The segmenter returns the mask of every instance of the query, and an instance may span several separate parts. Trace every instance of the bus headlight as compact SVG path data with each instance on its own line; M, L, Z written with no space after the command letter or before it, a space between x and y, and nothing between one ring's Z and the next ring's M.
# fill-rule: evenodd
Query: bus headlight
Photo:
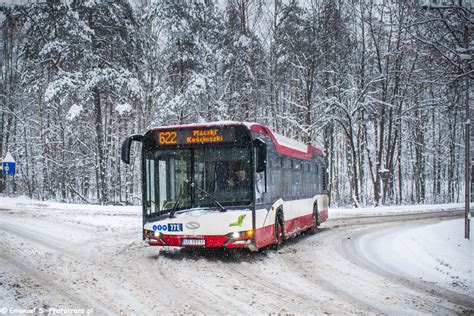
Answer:
M247 231L242 231L230 233L225 236L229 239L250 239L254 237L254 230L245 230Z
M145 238L149 238L155 236L155 232L152 230L146 230L145 228L144 232L144 236Z

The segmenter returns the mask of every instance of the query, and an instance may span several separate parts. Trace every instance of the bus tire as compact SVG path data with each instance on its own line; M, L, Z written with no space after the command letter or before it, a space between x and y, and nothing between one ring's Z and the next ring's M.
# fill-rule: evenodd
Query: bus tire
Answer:
M274 237L275 241L273 249L277 250L279 249L285 238L284 221L283 212L280 210L278 210L275 218L274 231Z
M313 225L309 230L310 234L315 234L319 231L318 227L320 223L319 222L319 218L318 205L316 201L313 206Z

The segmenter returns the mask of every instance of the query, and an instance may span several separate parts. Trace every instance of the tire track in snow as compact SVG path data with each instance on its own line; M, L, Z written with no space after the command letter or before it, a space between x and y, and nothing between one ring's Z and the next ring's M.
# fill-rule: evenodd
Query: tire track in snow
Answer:
M310 310L315 310L307 304L311 298L301 293L296 293L287 287L282 286L278 283L273 283L274 280L269 280L266 275L258 276L255 275L249 271L232 267L230 269L237 275L246 282L246 287L257 290L260 293L265 293L267 301L269 296L275 300L274 302L268 302L264 307L269 314L278 314L299 313ZM284 307L282 311L281 303L283 303ZM271 307L267 306L271 303ZM258 290L260 288L263 290Z
M111 305L116 308L118 313L128 309L133 308L136 313L146 315L143 307L120 283L112 274L103 271L109 270L110 266L104 265L84 254L78 251L74 251L70 244L63 242L52 236L48 236L43 232L36 230L25 231L24 227L5 222L0 220L0 230L46 248L54 251L65 256L73 262L81 261L81 264L73 264L74 273L78 273L78 280L87 279L93 270L94 277L100 282L97 282L98 286L105 286L105 291L109 292L110 298L102 296L96 299L97 293L88 294L86 291L80 291L79 295L85 296L95 304L98 299L109 301L107 305ZM117 306L115 302L125 302L126 306ZM101 305L106 304L101 301ZM83 266L86 262L86 267ZM95 267L99 269L90 268ZM78 295L78 293L73 294Z
M222 304L227 304L230 297L237 295L233 290L238 291L239 299L242 305L254 308L253 313L304 313L309 311L321 313L326 312L332 312L337 313L343 306L347 310L351 310L355 313L362 310L360 305L354 306L338 302L338 297L327 295L322 288L317 289L314 283L309 283L302 278L294 279L295 275L292 270L286 270L282 268L277 256L265 256L262 262L255 263L255 257L262 254L251 254L249 258L224 258L218 255L212 255L194 256L185 251L169 257L178 257L182 261L191 262L189 269L185 266L178 268L178 272L187 275L190 271L204 281L193 281L207 292L210 287L220 281L215 278L220 278L224 283L217 292L211 293L219 297ZM245 313L250 314L253 310L243 311L242 307L235 308L227 305L226 312ZM193 291L203 292L188 284ZM318 298L317 291L325 293ZM266 267L271 268L265 272ZM306 291L301 291L304 286ZM230 303L235 302L230 298ZM182 283L181 279L176 283ZM211 275L214 270L215 276ZM328 303L329 299L334 302ZM203 282L208 284L202 286Z
M136 284L141 291L141 296L151 307L152 314L167 314L171 313L176 314L225 314L226 310L210 303L207 291L201 287L189 287L189 284L184 284L181 279L175 276L183 273L182 267L176 266L177 259L176 255L166 255L166 252L160 251L154 247L139 247L136 242L132 243L134 246L130 247L131 243L129 242L113 251L110 256L121 259L113 262L123 273L132 276L127 281ZM184 272L188 271L192 271L192 277L196 277L195 271L193 267L189 268L185 267ZM126 236L122 235L127 242L131 239ZM149 253L153 251L157 251L152 254Z
M209 301L203 298L195 291L191 291L191 289L187 289L173 278L174 271L172 266L168 267L159 254L152 255L146 254L142 251L139 251L128 259L133 261L140 260L140 266L130 268L139 270L133 274L133 283L139 283L144 295L149 295L155 301L150 303L153 314L195 314L222 313L222 311L208 305Z
M73 301L75 305L70 308L93 308L96 312L98 311L103 314L109 314L109 309L100 302L91 296L84 293L70 293L69 287L59 282L55 279L53 279L39 273L38 270L33 268L25 263L25 259L17 256L7 249L3 248L0 254L0 259L8 264L9 267L20 271L30 278L34 279L34 284L29 284L29 286L34 286L39 285L42 287L46 287L46 291L55 297L60 299L60 300L68 302L68 306ZM41 306L31 306L28 308L37 308ZM58 306L50 306L54 308Z
M346 260L342 257L338 257L333 254L324 254L321 250L319 254L310 253L300 256L302 257L290 256L280 258L290 267L293 267L294 271L298 271L302 275L310 282L316 286L320 286L330 292L337 298L350 305L358 306L362 310L352 312L357 313L373 313L377 314L390 313L401 313L400 308L394 307L394 309L388 308L387 303L380 301L384 291L387 291L386 284L383 280L373 280L370 275L362 275L358 271L354 271L352 267L338 268L346 265ZM307 260L304 258L314 258L314 260ZM335 245L329 241L330 247ZM408 310L407 312L414 312L417 310ZM292 247L298 246L294 244ZM328 239L328 236L323 237ZM323 249L329 246L324 246Z
M217 262L202 258L196 261L192 256L188 257L186 251L180 251L176 253L169 253L165 251L160 253L161 260L155 263L164 278L171 284L179 285L179 290L196 299L197 298L205 307L204 309L205 313L222 314L227 314L231 310L239 314L253 314L261 312L250 306L244 306L235 293L229 293L230 285L227 283L222 284L222 280L228 282L232 276L223 277L219 277L219 274L225 274L227 269Z
M293 253L294 246L285 245L280 251L280 256L277 258L282 262L282 266L286 269L293 272L297 277L304 280L318 291L316 293L325 295L331 303L335 314L343 310L348 312L357 314L370 312L371 313L382 314L381 310L367 301L355 295L344 287L334 283L334 281L324 275L332 276L331 271L326 271L328 262L319 262L308 264L306 258L301 258L296 256L297 250ZM288 252L293 254L288 256ZM331 259L337 261L334 257Z
M319 286L308 282L305 278L298 275L291 269L281 263L277 256L270 255L267 262L259 264L246 264L245 269L231 268L236 273L242 276L245 281L253 283L252 288L256 286L262 287L270 294L277 299L279 303L283 302L285 307L285 311L278 311L278 313L304 313L309 311L319 313L336 313L337 311L333 304L334 298L328 295L326 291ZM348 310L352 309L357 310L352 306L345 306ZM271 313L276 311L280 305L276 305L275 311L268 311ZM342 302L338 307L344 306Z

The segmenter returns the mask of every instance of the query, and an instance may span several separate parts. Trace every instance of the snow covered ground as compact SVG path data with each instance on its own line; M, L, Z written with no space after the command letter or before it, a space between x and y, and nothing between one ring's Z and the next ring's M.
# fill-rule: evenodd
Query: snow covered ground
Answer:
M360 249L367 259L389 271L407 277L416 278L474 297L474 221L470 222L471 240L464 239L464 219L457 219L420 227L408 227L404 230L394 229L388 233L384 230L366 234L361 237L359 243ZM464 204L458 203L454 204L422 205L409 205L385 207L373 207L357 209L331 209L331 219L371 216L381 216L432 212L436 211L440 212L460 210L464 209Z
M389 272L409 278L423 280L454 291L471 296L474 300L474 235L470 240L464 239L464 219L455 219L421 227L408 227L404 229L399 228L390 230L377 231L363 235L359 241L359 247L366 258ZM471 222L471 230L474 228Z
M473 270L474 237L470 240L463 239L463 221L459 216L462 205L411 206L358 209L330 209L330 219L316 235L299 237L290 241L278 252L266 250L256 254L244 253L235 258L220 254L185 252L159 252L153 247L143 248L141 242L141 207L79 205L0 197L0 312L15 309L75 308L92 309L95 314L123 314L178 313L182 314L323 313L461 313L474 312ZM458 219L451 217L439 218L456 212ZM438 212L426 217L420 216L434 211ZM376 219L369 224L367 217Z

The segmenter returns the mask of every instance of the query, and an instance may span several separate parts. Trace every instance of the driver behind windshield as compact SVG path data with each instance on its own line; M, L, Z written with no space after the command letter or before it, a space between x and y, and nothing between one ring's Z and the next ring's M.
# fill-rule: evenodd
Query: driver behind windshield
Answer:
M231 169L233 170L228 181L229 188L233 190L243 190L249 187L250 185L250 179L247 172L244 167L239 164L237 164Z

